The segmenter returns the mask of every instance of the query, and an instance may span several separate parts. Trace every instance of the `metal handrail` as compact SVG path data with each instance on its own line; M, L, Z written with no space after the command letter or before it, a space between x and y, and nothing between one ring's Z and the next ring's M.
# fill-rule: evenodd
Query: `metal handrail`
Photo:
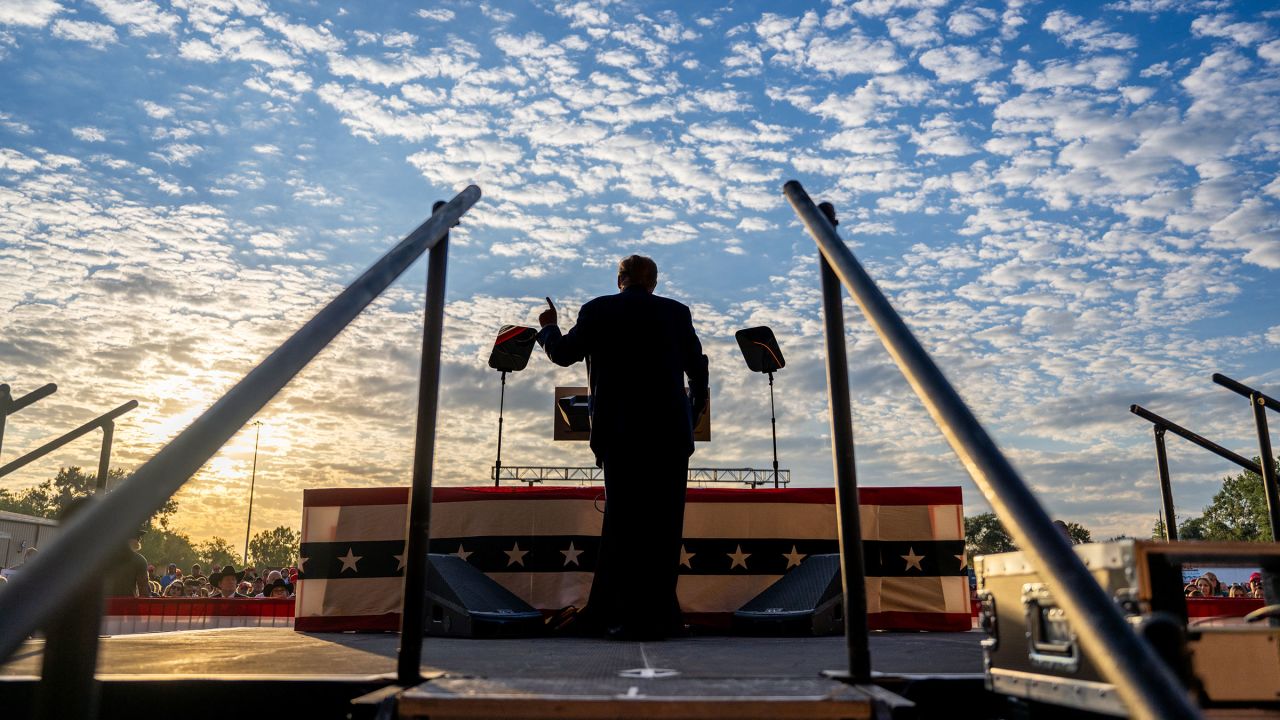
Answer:
M0 384L0 453L3 449L3 442L6 426L7 416L18 412L32 404L56 392L58 387L53 383L49 383L34 390L19 398L14 399L11 394L11 387L7 384Z
M1102 590L1030 490L899 315L798 182L790 181L783 187L786 196L816 242L822 256L857 303L880 340L1017 544L1024 550L1070 616L1083 648L1096 660L1104 677L1111 682L1133 715L1142 718L1196 718L1200 715L1170 669L1126 621L1111 598Z
M116 408L60 436L0 467L0 477L7 475L44 456L66 445L96 429L102 428L106 434L104 444L109 450L110 444L110 432L107 428L113 425L113 421L120 416L138 407L138 402L133 399L122 404ZM99 477L100 484L105 478Z
M1138 405L1130 405L1130 412L1158 427L1164 428L1202 448L1211 452L1247 470L1260 474L1261 470L1260 466L1248 459L1213 442L1208 439Z
M146 463L136 469L129 480L109 494L97 496L64 527L58 538L0 590L0 662L7 661L29 635L54 617L88 578L100 577L130 533L154 514L187 480L353 320L427 250L435 245L480 196L480 189L473 185L465 189L384 255Z

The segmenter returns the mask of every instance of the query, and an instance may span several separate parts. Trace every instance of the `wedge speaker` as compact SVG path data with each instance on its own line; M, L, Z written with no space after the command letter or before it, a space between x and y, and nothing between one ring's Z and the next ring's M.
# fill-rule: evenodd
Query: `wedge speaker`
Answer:
M735 632L751 635L794 636L830 635L843 633L843 598L840 569L840 556L836 554L809 555L809 557L734 613L732 623Z
M461 558L447 554L429 554L430 568L427 579L425 635L434 636L484 638L529 637L542 633L544 625L541 613Z

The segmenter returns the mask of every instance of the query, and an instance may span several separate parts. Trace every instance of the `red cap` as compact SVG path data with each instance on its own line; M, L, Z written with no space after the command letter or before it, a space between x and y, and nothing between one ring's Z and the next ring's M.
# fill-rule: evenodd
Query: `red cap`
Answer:
M1257 572L1253 572L1248 579L1251 584L1255 579L1260 581L1262 578L1261 573Z

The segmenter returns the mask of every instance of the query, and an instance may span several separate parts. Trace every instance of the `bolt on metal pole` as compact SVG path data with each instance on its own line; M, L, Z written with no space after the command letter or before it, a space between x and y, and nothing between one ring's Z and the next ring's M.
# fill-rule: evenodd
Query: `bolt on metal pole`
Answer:
M1178 541L1177 525L1168 466L1165 439L1166 428L1157 425L1153 427L1156 450L1157 467L1162 499L1162 507L1164 515L1164 538L1168 541Z
M1273 542L1280 542L1280 495L1278 491L1276 463L1272 451L1266 414L1266 396L1255 391L1249 397L1253 412L1259 445L1259 463L1266 496L1272 538Z
M445 234L431 249L428 256L426 298L411 492L405 550L405 576L402 609L400 646L397 664L397 682L405 688L423 681L420 670L422 646L424 635L426 578L430 568L428 555L433 476L434 442L436 433L441 351L445 304L445 286L449 235ZM445 203L439 202L433 208L433 213Z
M254 421L253 425L256 427L254 448L251 473L251 484L247 518L246 525L246 531L243 556L243 563L244 567L248 567L248 550L250 537L255 486L256 484L256 466L262 421Z
M503 432L503 420L505 393L505 383L506 371L501 371L500 403L498 425L497 449L494 470L494 487L500 486L502 442Z
M844 597L844 621L849 677L855 683L868 683L871 678L865 573L855 459L841 286L829 263L820 256L819 267L821 282L829 414L836 501L838 544L842 563L841 574ZM831 222L835 220L835 208L824 203L823 211Z
M1054 525L1042 506L868 274L798 182L789 181L783 190L820 249L821 256L853 297L885 347L994 510L1047 583L1066 613L1080 622L1074 624L1084 651L1098 660L1102 676L1116 686L1117 692L1133 715L1144 720L1200 717L1185 689L1147 642L1139 637Z
M771 416L772 445L773 453L773 465L774 485L775 489L780 488L779 477L779 466L777 449L776 430L776 415L774 401L774 383L773 372L768 373L769 381L769 385Z
M102 424L101 428L103 433L96 484L96 493L106 492L109 473L110 456L113 442L114 428L114 421L108 420Z

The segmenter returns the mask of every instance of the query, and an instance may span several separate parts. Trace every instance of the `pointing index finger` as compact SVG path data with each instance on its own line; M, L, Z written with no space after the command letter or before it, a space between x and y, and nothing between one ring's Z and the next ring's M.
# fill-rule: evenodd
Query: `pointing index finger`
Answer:
M555 307L552 301L549 297L545 297L546 301L548 305L551 310L555 310Z

